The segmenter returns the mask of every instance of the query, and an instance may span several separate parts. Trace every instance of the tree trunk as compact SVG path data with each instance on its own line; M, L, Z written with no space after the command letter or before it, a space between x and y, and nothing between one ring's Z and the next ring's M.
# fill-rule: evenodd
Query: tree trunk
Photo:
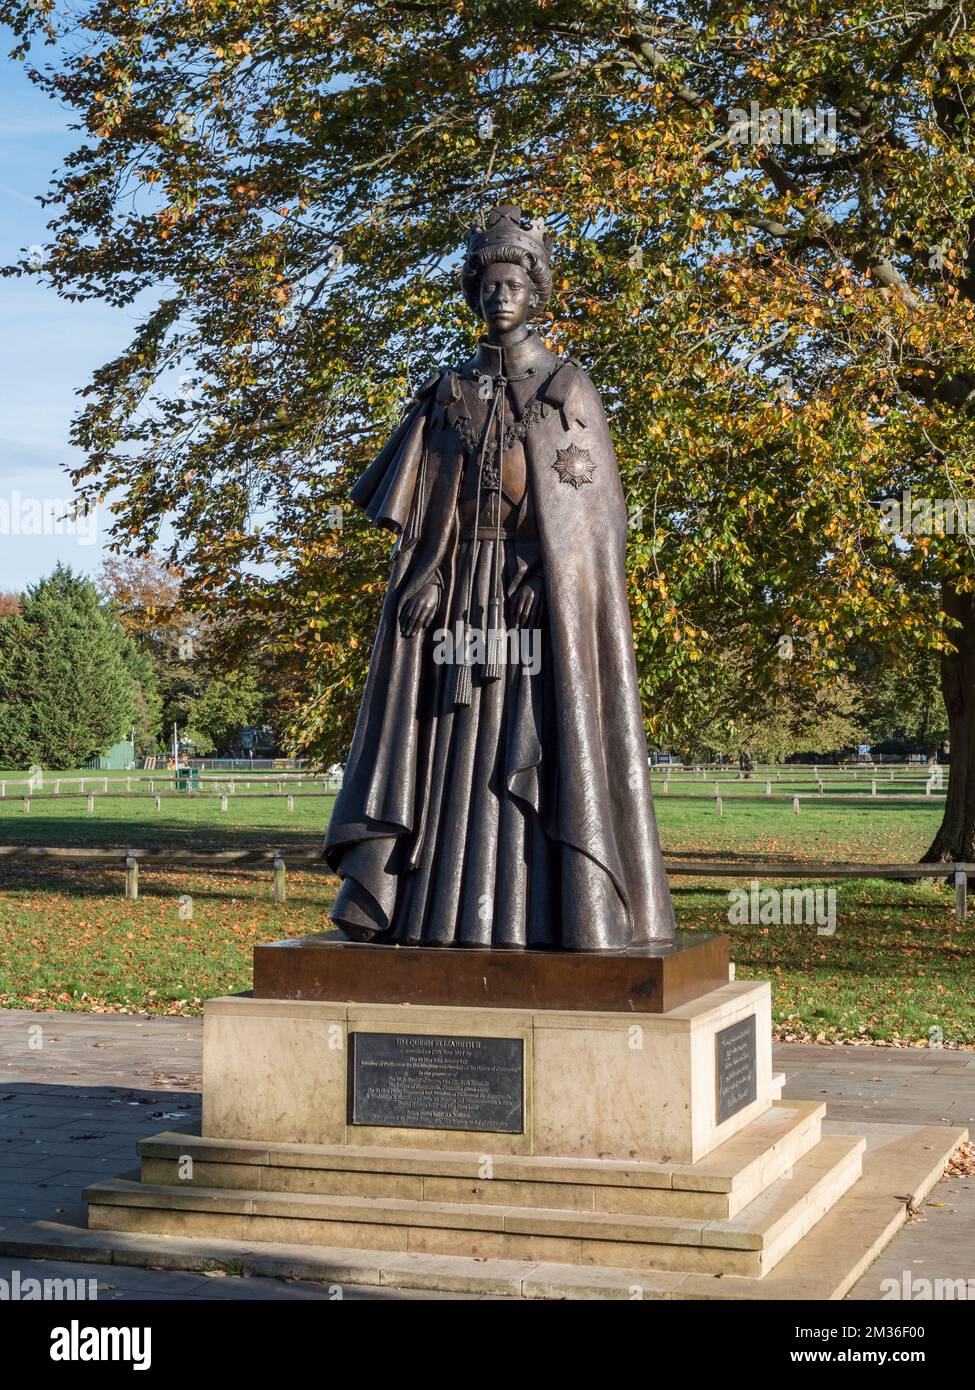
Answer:
M947 586L943 592L943 606L946 613L960 622L962 627L949 629L948 635L957 650L941 655L941 682L948 717L950 744L949 778L943 820L932 844L920 862L975 861L975 595Z

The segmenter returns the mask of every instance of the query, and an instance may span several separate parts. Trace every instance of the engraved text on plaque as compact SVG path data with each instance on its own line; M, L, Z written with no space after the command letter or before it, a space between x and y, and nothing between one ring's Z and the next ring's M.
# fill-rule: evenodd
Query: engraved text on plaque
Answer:
M756 1058L756 1018L752 1015L716 1033L717 1123L721 1123L755 1100L757 1095Z
M355 1032L350 1035L350 1122L354 1124L517 1133L524 1133L524 1044L522 1039Z

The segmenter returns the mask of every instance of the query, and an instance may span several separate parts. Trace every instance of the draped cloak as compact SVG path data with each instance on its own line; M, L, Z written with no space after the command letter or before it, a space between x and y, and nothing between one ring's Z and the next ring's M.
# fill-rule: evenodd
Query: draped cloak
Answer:
M437 807L430 807L430 751L437 720L445 717L441 682L432 661L433 633L444 620L461 550L457 491L473 439L481 437L490 407L476 390L483 377L505 378L513 417L518 421L544 579L546 688L551 696L544 723L521 720L504 768L505 792L538 817L550 842L583 859L593 892L562 893L559 928L551 946L590 950L628 949L670 939L676 929L655 822L625 580L626 509L607 421L598 395L582 367L548 352L534 334L509 349L482 342L473 358L459 368L442 370L425 385L389 442L352 488L351 497L374 522L398 533L391 574L345 775L326 837L325 858L343 880L332 918L353 937L388 939L403 885L414 870ZM402 605L432 581L440 584L440 609L426 632L403 638L398 621Z

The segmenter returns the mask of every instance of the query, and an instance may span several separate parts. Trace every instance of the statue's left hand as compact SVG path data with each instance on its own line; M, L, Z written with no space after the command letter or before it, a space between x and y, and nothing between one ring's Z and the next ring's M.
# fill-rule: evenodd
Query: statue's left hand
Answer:
M542 579L536 577L521 584L514 596L511 608L511 619L513 628L526 629L532 622L536 623L540 620L544 599L544 588Z
M440 598L440 590L438 584L430 583L422 588L401 607L399 615L402 636L408 638L429 626L436 612Z

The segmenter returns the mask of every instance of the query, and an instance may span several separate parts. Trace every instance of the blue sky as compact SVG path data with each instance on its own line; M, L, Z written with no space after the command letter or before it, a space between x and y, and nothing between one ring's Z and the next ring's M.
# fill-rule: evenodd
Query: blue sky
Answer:
M81 458L69 445L70 422L79 405L77 390L87 383L92 371L126 344L137 318L137 310L118 310L96 302L72 304L59 299L55 292L27 276L0 282L0 591L18 591L50 570L59 559L85 573L95 573L101 562L106 522L99 516L76 528L75 534L52 534L47 503L71 500L71 488L63 466ZM16 261L24 248L45 243L48 213L32 200L47 189L50 175L78 135L69 130L65 112L33 87L22 65L8 60L9 31L0 31L0 186L0 264Z

